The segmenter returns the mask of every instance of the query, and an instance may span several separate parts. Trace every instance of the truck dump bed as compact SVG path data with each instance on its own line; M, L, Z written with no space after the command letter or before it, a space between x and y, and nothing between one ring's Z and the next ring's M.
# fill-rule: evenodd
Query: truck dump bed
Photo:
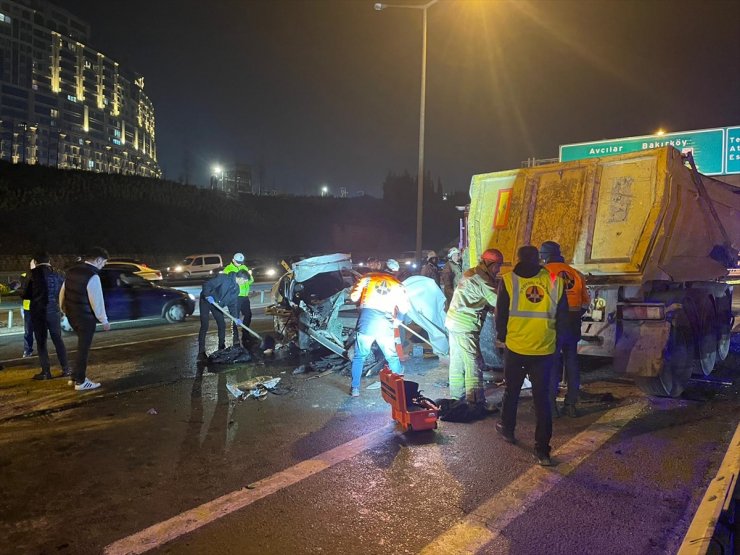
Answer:
M715 279L727 274L727 263L710 256L715 246L725 244L720 225L724 226L733 248L737 250L740 233L740 189L702 175L702 180L717 214L715 219L706 198L699 191L679 152L670 146L643 152L534 167L473 176L470 189L471 202L468 223L469 261L473 266L486 248L495 247L503 252L507 264L515 263L517 247L529 244L538 245L547 240L559 242L565 260L587 274L589 283L597 283L603 279L628 284L635 284L657 279L678 282Z

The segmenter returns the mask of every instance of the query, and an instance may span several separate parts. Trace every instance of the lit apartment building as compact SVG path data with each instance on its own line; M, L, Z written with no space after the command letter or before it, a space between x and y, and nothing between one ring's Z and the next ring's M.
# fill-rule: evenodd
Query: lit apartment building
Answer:
M88 46L90 31L89 25L64 9L43 0L0 0L0 159L18 163L37 164L94 171L162 177L157 160L154 111L152 103L144 92L144 78L127 71L112 59Z

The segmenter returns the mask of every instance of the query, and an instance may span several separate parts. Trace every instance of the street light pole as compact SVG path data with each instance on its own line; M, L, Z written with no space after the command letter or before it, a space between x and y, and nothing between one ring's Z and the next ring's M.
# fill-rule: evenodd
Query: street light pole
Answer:
M424 154L425 122L427 47L427 10L439 0L431 0L424 5L399 5L378 3L374 3L374 8L377 12L387 8L396 8L417 9L422 11L422 57L420 101L419 146L419 151L417 185L417 211L416 234L416 249L415 256L419 267L421 267L422 259L423 211L424 189Z

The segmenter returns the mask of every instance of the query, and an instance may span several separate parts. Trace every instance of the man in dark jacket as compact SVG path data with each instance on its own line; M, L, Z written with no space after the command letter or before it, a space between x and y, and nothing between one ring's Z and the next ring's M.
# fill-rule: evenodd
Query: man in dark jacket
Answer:
M510 273L503 275L496 303L496 327L498 341L505 343L504 364L504 374L506 385L502 405L501 419L495 427L507 442L516 443L514 434L518 401L524 378L528 375L531 382L536 419L535 442L535 454L540 466L551 466L550 443L552 432L552 419L550 389L558 335L567 323L568 305L562 278L552 274L539 264L539 253L537 247L525 246L518 250L519 262Z
M62 337L60 321L62 317L58 299L64 278L51 267L48 253L39 253L34 256L30 276L22 295L23 301L29 301L29 310L41 368L41 372L32 377L37 380L51 379L50 364L47 347L47 339L50 335L56 351L64 376L71 376L68 364L66 349Z
M209 316L212 314L217 323L218 333L218 350L225 349L225 323L223 313L213 303L217 304L223 308L228 308L230 315L238 315L240 286L252 277L247 271L241 270L235 273L220 273L213 278L204 283L199 300L200 320L201 325L198 340L198 358L202 360L207 358L205 351L205 340L209 325ZM236 324L241 325L243 320L237 319Z
M96 329L97 324L101 323L104 331L110 331L110 324L106 313L105 304L99 272L103 267L109 257L108 252L103 248L95 247L85 256L83 260L67 270L65 281L60 291L59 302L78 338L76 359L72 376L68 384L73 385L76 391L87 391L99 388L101 384L88 379L86 375L89 352Z
M429 251L427 254L427 258L425 264L421 267L420 271L420 275L427 277L434 280L437 285L440 286L440 274L438 266L438 257L435 251Z

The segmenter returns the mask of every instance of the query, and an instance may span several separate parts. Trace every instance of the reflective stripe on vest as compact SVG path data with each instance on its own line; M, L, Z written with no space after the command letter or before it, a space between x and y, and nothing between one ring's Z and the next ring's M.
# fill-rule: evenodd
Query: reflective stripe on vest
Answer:
M555 321L558 301L563 292L563 282L557 276L553 276L543 268L537 275L530 278L524 278L511 272L503 276L504 285L509 295L509 317L507 327L506 345L511 351L525 355L547 355L555 352L556 342Z

